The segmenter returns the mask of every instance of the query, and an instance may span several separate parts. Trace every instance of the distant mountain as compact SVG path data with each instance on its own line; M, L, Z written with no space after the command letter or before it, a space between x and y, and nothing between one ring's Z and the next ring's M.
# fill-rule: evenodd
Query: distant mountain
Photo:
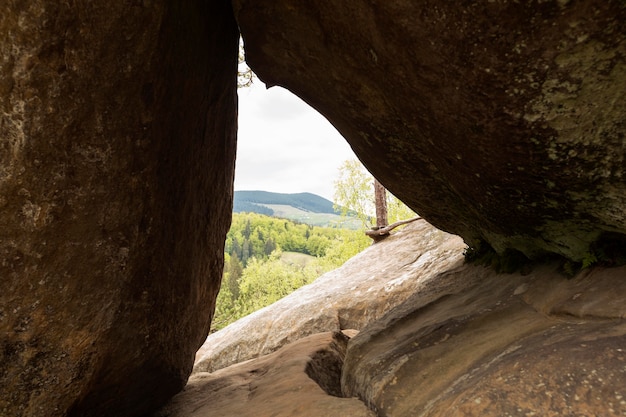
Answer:
M266 210L268 209L263 205L280 205L291 206L300 210L315 213L319 213L338 214L333 207L332 202L320 196L310 193L302 193L288 194L263 191L235 191L234 198L234 212L251 211L269 215L267 211L261 212L256 210L260 206ZM255 208L255 210L250 209Z
M234 191L233 213L248 212L289 219L316 226L329 226L356 229L360 227L360 222L353 217L343 217L333 207L333 202L315 194L309 193L302 193L288 194L263 191Z
M233 203L233 212L236 213L247 212L251 212L265 215L269 216L273 216L274 212L271 208L255 203L243 200L239 200L237 197L237 192L235 192L235 197Z

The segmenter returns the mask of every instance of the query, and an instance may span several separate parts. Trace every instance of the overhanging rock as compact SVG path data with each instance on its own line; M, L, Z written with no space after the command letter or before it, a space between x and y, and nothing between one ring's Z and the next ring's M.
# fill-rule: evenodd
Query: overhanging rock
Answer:
M532 257L550 251L580 261L605 232L626 234L626 29L626 4L622 1L590 0L579 1L557 0L540 2L474 1L459 3L423 0L384 2L358 1L330 3L319 0L297 3L284 0L234 0L235 13L245 40L248 63L265 83L287 87L322 113L338 128L370 171L391 191L438 228L461 235L472 248L485 241L500 253L512 248Z

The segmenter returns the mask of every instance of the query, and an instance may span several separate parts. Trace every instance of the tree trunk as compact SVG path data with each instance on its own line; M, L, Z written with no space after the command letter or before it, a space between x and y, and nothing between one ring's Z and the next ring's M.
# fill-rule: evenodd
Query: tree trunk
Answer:
M378 229L387 226L388 222L387 206L386 195L386 190L382 184L377 180L375 178L374 183L375 196L376 214L376 228Z

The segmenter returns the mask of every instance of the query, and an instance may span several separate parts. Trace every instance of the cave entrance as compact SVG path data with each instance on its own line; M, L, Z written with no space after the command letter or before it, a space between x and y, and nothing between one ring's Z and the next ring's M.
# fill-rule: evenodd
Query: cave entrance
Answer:
M280 87L268 88L256 77L251 85L239 89L239 101L238 140L235 179L235 191L256 190L283 193L295 193L309 192L333 201L333 184L336 179L340 165L347 160L356 158L351 148L338 131L318 112L288 90Z

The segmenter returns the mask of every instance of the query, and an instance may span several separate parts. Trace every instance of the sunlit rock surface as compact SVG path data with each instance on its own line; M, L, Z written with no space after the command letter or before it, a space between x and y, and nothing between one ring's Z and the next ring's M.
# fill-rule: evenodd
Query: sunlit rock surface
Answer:
M359 305L362 312L378 311L344 320L360 330L349 342L341 374L341 394L346 398L358 398L379 416L434 416L574 415L617 416L626 412L626 308L623 302L626 291L626 267L584 269L572 278L562 274L559 262L536 265L523 273L499 274L492 269L465 263L462 257L464 245L458 237L441 232L424 222L419 222L374 245L342 267L263 310L209 337L189 389L172 403L179 407L187 407L238 394L242 384L217 383L241 374L236 365L208 373L199 371L242 361L246 369L265 369L255 363L266 363L263 354L280 348L283 362L291 362L290 346L306 344L311 333L342 328L337 317L353 309L342 305ZM291 410L291 400L278 395L271 411ZM266 379L267 385L263 392L280 392L280 383ZM377 280L388 282L387 286L375 286ZM411 287L396 284L407 281L413 283Z
M225 368L213 373L200 372L193 375L183 392L174 397L171 402L153 417L163 417L249 416L300 417L338 416L355 417L373 417L377 415L356 398L341 398L340 375L347 341L347 337L340 333L318 333L301 339L290 344L269 355Z
M428 285L429 278L437 271L443 271L461 261L463 244L461 239L438 230L423 221L418 221L386 239L383 244L373 245L350 260L340 268L325 274L311 284L301 288L283 299L240 320L209 336L198 353L194 372L213 371L232 364L270 353L288 343L314 333L348 329L359 330Z
M455 278L464 285L452 291L441 291L436 301L427 300L419 293L353 338L350 343L343 371L342 386L346 396L358 396L381 416L453 416L556 415L617 416L626 413L626 310L623 302L626 291L626 267L612 269L598 268L582 272L571 280L558 273L555 266L544 266L525 276L514 274L502 276L484 268L465 265L446 275L432 280L433 285Z
M435 226L461 236L474 248L483 240L501 253L512 248L533 257L548 251L581 261L604 232L626 234L626 2L618 0L603 0L522 2L474 0L462 3L425 0L407 0L388 2L351 1L338 4L318 0L296 3L284 0L234 0L236 16L245 40L248 62L265 83L287 87L323 114L341 131L361 160L384 185Z

